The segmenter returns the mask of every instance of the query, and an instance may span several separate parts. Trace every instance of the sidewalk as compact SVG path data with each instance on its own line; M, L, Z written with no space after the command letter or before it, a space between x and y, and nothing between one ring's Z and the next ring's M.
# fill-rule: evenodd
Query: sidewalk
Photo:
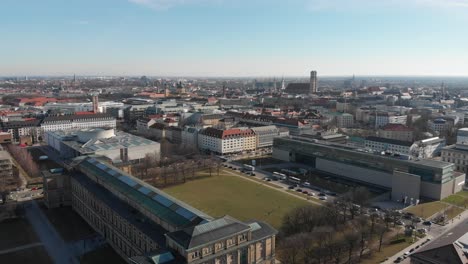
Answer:
M430 237L431 241L418 249L412 252L413 253L418 251L422 249L444 234L448 233L453 228L464 221L464 220L468 219L468 211L465 211L460 214L460 218L456 217L452 220L448 221L450 222L444 226L432 226L426 237L420 239L416 242L407 247L394 255L384 262L383 263L387 264L394 263L394 260L403 255L404 253L409 251L419 245L420 245ZM409 258L408 258L400 263L410 263Z

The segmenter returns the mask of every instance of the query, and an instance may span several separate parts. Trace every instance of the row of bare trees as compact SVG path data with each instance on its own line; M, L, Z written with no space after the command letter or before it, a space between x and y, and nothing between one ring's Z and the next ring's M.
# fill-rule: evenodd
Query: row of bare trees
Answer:
M368 199L368 194L365 189L357 189L338 198L335 203L330 203L319 208L312 206L299 207L287 214L284 218L279 237L278 258L285 264L357 263L365 256L375 250L380 251L383 243L385 234L392 229L390 223L395 221L399 218L392 218L390 213L383 217L376 213L364 214L361 209Z
M222 166L222 162L218 159L216 159L211 156L204 156L197 154L189 157L178 155L172 156L171 158L167 157L159 158L159 153L151 153L146 155L144 159L138 164L133 167L132 170L132 174L159 187L163 187L174 184L183 183L190 179L193 179L198 176L198 171L205 169L209 172L207 176L213 176L214 172L219 176L219 171Z
M39 167L35 161L34 161L33 157L30 152L26 149L13 144L9 144L5 146L6 149L11 155L25 171L32 178L41 176L40 175L40 171Z

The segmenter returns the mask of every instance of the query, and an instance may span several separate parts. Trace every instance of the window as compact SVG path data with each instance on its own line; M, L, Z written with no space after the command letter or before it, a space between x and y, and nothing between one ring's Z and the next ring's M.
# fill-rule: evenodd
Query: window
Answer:
M200 254L199 251L196 251L192 253L192 259L194 259L199 258Z

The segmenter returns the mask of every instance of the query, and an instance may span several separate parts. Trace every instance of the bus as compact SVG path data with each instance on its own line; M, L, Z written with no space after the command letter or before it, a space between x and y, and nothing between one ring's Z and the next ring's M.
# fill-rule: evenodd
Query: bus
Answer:
M273 177L275 177L281 180L286 180L287 178L288 177L284 174L277 172L273 172Z
M248 171L252 172L255 171L255 167L251 165L245 164L243 165L243 169L244 171Z
M288 180L290 183L299 184L301 183L301 180L299 178L293 177L289 177Z

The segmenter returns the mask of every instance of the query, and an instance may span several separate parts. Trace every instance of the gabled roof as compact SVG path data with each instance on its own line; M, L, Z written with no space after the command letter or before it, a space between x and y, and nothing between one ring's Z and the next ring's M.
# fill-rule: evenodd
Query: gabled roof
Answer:
M187 250L194 248L226 238L242 232L247 232L252 228L247 224L243 223L229 216L225 216L223 217L209 222L203 223L199 225L172 232L166 235L175 241Z

